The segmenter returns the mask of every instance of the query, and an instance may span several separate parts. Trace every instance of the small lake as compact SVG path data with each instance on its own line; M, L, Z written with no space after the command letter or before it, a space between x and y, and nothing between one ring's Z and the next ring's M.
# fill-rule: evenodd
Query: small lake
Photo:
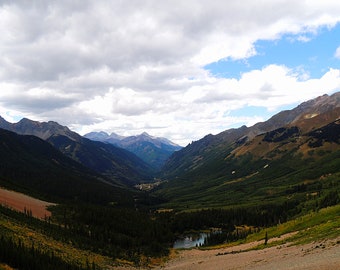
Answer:
M174 242L173 248L177 249L182 248L190 248L203 245L206 238L208 237L209 233L199 233L195 234L189 234L179 238Z

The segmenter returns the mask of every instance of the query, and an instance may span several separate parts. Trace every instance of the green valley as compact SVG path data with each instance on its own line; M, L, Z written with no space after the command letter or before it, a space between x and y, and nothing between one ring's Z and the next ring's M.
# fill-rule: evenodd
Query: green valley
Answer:
M189 233L212 232L201 248L208 249L212 246L227 246L267 239L265 244L260 244L255 248L263 248L269 239L268 246L273 245L273 238L293 232L288 241L303 243L322 238L335 238L339 237L340 171L340 146L339 93L332 96L323 96L305 103L290 111L281 112L265 122L249 127L228 130L216 135L209 135L172 154L161 171L155 172L132 153L101 142L93 142L55 124L57 135L40 123L34 124L49 134L47 141L32 135L22 135L0 128L0 186L50 202L48 210L53 214L42 219L33 218L31 210L17 212L4 205L0 207L0 261L13 268L26 269L106 269L120 266L140 268L159 267L170 256L174 240ZM26 126L34 133L32 122L25 119Z

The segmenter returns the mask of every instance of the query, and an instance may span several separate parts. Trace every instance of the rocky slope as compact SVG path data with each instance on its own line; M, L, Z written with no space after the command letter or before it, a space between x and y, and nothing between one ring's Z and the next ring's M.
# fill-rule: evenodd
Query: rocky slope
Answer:
M169 178L178 177L183 174L186 174L195 170L200 167L204 167L206 163L212 160L224 158L226 154L236 147L244 144L250 141L258 135L286 126L299 126L302 132L310 131L336 120L340 115L340 91L330 96L324 95L303 103L291 110L283 111L275 115L265 122L261 122L249 127L243 126L239 128L227 130L216 135L208 135L201 139L190 144L181 150L174 153L165 165L162 172L165 177Z

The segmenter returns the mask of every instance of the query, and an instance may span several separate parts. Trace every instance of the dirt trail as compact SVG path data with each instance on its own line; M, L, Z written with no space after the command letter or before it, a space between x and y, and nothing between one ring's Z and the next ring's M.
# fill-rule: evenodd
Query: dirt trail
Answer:
M290 269L294 270L299 269L337 270L340 269L340 237L336 239L295 246L287 244L267 248L260 250L245 251L248 249L257 246L260 242L255 242L227 248L206 251L197 249L178 251L177 256L166 264L158 269L184 269L188 270L193 269L197 270L242 269L254 269L258 270L281 269ZM276 241L284 237L288 238L292 234L289 234L277 239L271 239L271 241Z
M209 250L192 249L188 250L179 250L175 251L175 255L165 264L161 266L154 267L151 269L168 270L261 270L340 270L340 235L338 238L329 240L314 242L309 244L299 245L294 245L288 243L259 250L248 250L264 242L254 242L231 247ZM288 238L297 232L283 235L279 238L271 238L268 243ZM115 268L117 270L130 270L143 269L123 266Z

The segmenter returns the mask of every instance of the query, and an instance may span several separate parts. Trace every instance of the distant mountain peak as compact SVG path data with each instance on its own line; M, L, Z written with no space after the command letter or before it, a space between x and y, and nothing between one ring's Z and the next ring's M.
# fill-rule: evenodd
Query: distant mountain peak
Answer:
M110 143L114 145L125 149L135 154L156 169L160 169L160 168L172 153L176 151L181 149L182 147L176 144L165 138L152 136L146 132L141 133L140 135L128 136L127 137L121 136L115 133L111 133L111 135L106 137L107 133L96 132L92 132L84 135L85 138L92 140Z
M16 123L12 124L18 127L26 126L29 125L33 125L35 126L41 124L37 121L34 121L27 118L22 118L21 120Z
M18 123L30 122L34 122L34 121L29 119L25 117L21 119Z
M120 140L118 141L125 139L123 138L127 138L124 136L122 136L115 133L111 133L109 137L111 141L112 140Z
M109 136L108 133L104 132L105 131L101 131L98 133L106 136Z
M144 136L153 138L155 138L147 133L148 132L144 132L140 134L140 136Z
M0 127L22 135L33 135L45 140L52 136L57 135L62 135L66 136L75 141L79 140L82 137L76 133L72 131L67 127L61 125L54 121L44 122L35 121L27 118L23 118L16 123L10 123L6 121L0 121Z
M87 133L84 137L88 138L88 139L100 141L100 140L104 140L108 138L109 138L109 134L103 131L99 131L101 132L93 132Z
M95 131L84 134L83 137L84 137L91 140L98 141L109 141L114 142L119 141L125 138L124 136L121 136L113 132L109 135L107 132L103 131L99 131L97 132Z

